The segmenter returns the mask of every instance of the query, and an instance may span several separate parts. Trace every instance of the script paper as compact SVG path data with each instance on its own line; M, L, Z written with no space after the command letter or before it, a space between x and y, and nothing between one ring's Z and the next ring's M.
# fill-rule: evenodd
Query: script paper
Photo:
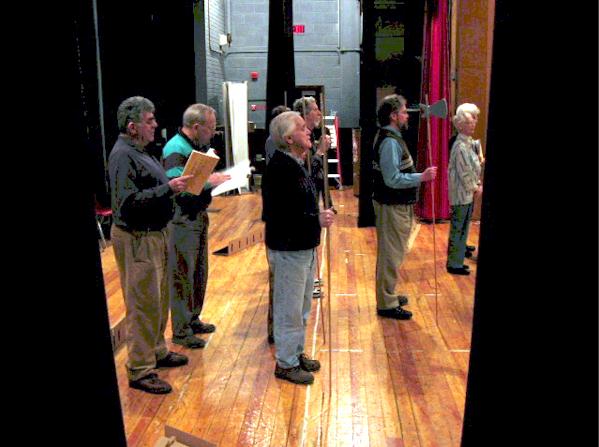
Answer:
M195 195L199 195L202 191L207 180L220 158L214 154L214 151L209 151L205 153L193 150L185 166L182 176L189 175L193 175L194 177L188 181L186 191Z
M249 160L244 160L233 167L221 172L224 174L230 174L231 179L214 188L211 193L212 196L216 196L225 192L244 187L247 187L247 180L251 173L250 164Z

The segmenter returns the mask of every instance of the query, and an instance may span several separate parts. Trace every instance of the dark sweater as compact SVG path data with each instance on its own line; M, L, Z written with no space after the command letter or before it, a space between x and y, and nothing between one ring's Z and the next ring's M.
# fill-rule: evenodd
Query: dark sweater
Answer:
M110 154L108 166L110 181L112 201L113 220L116 225L128 231L162 230L173 216L173 193L168 184L168 179L162 166L157 160L142 149L139 149L132 145L127 137L119 136Z
M319 213L316 188L313 180L308 174L307 170L291 157L277 149L266 168L262 181L263 212L262 217L265 222L265 241L268 248L275 250L288 251L307 250L317 247L320 243L320 232Z

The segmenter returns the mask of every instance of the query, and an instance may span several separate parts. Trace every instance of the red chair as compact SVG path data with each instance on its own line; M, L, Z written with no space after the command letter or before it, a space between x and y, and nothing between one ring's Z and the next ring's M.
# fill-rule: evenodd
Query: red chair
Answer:
M95 208L96 220L98 228L102 243L101 242L102 251L107 247L107 243L102 229L102 225L110 221L112 216L112 212L111 208L102 207L96 199Z

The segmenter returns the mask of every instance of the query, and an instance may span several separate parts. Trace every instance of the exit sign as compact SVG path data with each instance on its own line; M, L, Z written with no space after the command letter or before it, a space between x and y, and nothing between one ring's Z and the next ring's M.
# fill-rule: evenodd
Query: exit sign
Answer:
M293 33L296 34L304 34L305 32L305 25L301 24L303 25L293 25Z

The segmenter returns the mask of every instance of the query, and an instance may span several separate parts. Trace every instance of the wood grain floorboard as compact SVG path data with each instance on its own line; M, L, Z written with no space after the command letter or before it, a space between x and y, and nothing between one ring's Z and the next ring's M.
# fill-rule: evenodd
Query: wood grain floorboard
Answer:
M304 350L322 363L312 386L299 386L274 378L274 348L266 341L266 318L268 306L268 272L264 244L256 244L230 256L216 256L212 252L264 225L261 221L261 198L257 193L215 198L210 206L209 251L209 279L202 319L216 324L217 332L201 336L209 342L204 349L190 350L170 343L171 327L167 326L166 338L171 350L189 355L189 364L180 368L160 369L160 376L173 385L173 392L165 396L154 396L128 388L125 365L127 358L125 346L114 354L127 439L130 447L153 447L163 434L165 423L221 446L349 446L456 447L460 445L469 357L476 261L466 259L473 273L469 276L450 275L445 270L448 222L435 224L436 258L434 263L432 224L422 223L413 247L399 272L398 292L409 295L408 309L415 315L409 322L377 317L374 285L376 257L376 234L373 227L357 228L358 200L349 189L331 192L339 214L331 230L330 285L325 264L322 274L323 298L313 300ZM126 315L113 250L110 246L101 253L110 324L114 325ZM477 245L479 225L471 225L469 243ZM437 293L435 297L435 268L437 277Z

